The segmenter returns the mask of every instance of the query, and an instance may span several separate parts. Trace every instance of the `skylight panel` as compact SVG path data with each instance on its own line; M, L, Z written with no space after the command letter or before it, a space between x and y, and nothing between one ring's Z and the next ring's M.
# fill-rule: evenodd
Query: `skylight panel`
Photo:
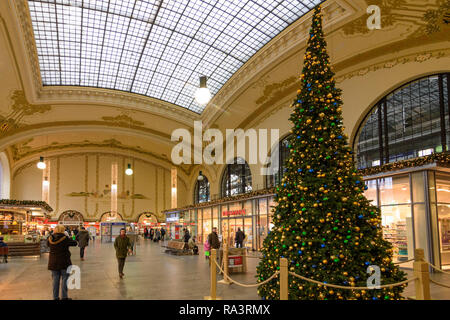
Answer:
M254 0L232 1L202 0L28 0L36 44L42 81L43 85L66 85L99 87L126 91L165 100L201 114L204 107L197 105L193 97L198 84L198 77L206 74L211 92L215 94L244 63L271 39L320 2L316 0L295 1L291 0L264 1Z

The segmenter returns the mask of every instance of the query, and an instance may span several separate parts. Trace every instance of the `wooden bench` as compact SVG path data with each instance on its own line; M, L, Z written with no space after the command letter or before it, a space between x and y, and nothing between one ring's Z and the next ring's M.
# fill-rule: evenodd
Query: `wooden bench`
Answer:
M170 240L172 241L169 241L166 247L165 253L169 253L173 254L180 255L190 254L189 250L185 251L184 249L185 245L185 243L180 241L176 241Z

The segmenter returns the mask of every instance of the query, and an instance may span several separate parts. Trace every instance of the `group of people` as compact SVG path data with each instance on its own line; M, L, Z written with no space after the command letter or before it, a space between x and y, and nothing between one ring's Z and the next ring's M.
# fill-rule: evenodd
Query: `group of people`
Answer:
M166 232L164 228L158 229L160 228L149 228L145 227L144 230L144 239L149 239L155 242L162 240L164 241L164 239Z
M183 234L183 239L185 244L184 246L184 250L192 250L192 251L194 255L198 255L198 247L195 242L195 236L191 236L188 229L184 227L183 231L184 235Z
M49 254L48 269L52 272L53 286L53 298L60 301L60 288L61 290L61 300L71 300L68 296L67 282L69 275L67 272L68 267L72 265L69 247L77 245L80 249L80 259L84 261L85 248L88 246L91 239L89 232L83 227L79 230L69 230L61 225L57 225L54 229L49 232L46 242L50 250ZM118 268L119 276L121 279L125 276L123 272L127 255L132 253L132 243L130 239L126 234L125 228L121 228L119 236L115 238L114 246L118 263ZM216 226L208 236L204 244L205 254L205 258L209 258L211 249L219 249L221 245ZM198 247L195 242L195 237L191 236L188 229L185 228L183 238L186 250L192 250L194 254L198 254ZM162 231L145 228L143 237L158 241L165 236L165 229L160 229ZM241 247L246 235L239 228L235 235L236 247ZM0 236L0 247L8 246Z
M67 282L69 275L67 272L67 268L72 265L69 247L78 245L80 248L80 257L83 262L85 249L88 245L91 238L89 233L83 226L76 234L74 239L63 226L57 225L53 231L49 236L47 240L47 244L50 249L48 268L52 273L53 285L53 298L56 300L60 300L60 288L62 300L71 300L68 296ZM120 229L120 235L115 239L114 246L116 253L116 257L118 261L119 278L123 278L124 274L123 271L127 255L132 252L132 243L130 239L126 234L125 228Z

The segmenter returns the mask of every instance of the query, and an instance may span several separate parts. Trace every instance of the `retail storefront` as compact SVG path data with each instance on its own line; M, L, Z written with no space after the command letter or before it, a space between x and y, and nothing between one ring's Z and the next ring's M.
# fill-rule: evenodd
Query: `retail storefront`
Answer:
M20 200L2 199L0 202L0 235L3 236L6 242L36 242L41 234L42 235L45 230L50 228L47 217L53 210L48 204L42 201Z
M273 198L273 194L266 194L242 199L225 201L214 201L207 204L203 203L198 207L192 206L180 210L166 211L166 223L171 226L172 238L176 239L177 233L180 234L183 228L187 228L194 237L195 235L197 242L204 243L211 232L213 227L217 227L219 235L222 239L225 237L230 245L234 245L234 239L237 229L240 228L246 234L245 245L246 247L253 250L258 250L262 247L262 243L272 226L271 221L270 212L271 206L275 205Z
M450 268L450 170L433 164L422 167L400 170L394 173L385 173L364 177L368 188L364 195L381 209L384 238L392 243L394 250L394 262L405 261L413 258L415 248L423 248L427 260L448 269Z

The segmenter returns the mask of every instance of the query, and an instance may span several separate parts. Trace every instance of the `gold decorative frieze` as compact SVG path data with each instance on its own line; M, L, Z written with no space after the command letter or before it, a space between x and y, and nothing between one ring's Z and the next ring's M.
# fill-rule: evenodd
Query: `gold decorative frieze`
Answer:
M269 100L272 100L275 96L275 98L281 95L282 96L287 87L289 89L294 85L298 87L300 83L300 81L298 77L294 76L292 76L283 81L277 83L273 83L264 87L263 94L260 98L259 98L254 102L258 105L260 105L264 103Z
M36 104L30 104L26 98L24 91L20 90L14 90L11 95L11 111L5 116L0 119L1 123L0 127L1 131L0 136L12 129L16 129L24 125L21 122L24 117L33 115L37 113L45 113L51 110L51 106L46 104L34 105Z
M415 62L421 63L431 59L438 59L450 56L450 48L445 50L437 50L417 53L388 60L383 61L369 66L366 66L338 76L336 78L336 83L340 83L347 79L359 76L363 76L370 72L376 71L382 69L390 69L398 65Z
M101 119L111 124L123 127L128 126L135 126L139 127L144 125L144 122L136 120L135 120L127 114L123 113L119 115L114 117L109 116L105 116Z

